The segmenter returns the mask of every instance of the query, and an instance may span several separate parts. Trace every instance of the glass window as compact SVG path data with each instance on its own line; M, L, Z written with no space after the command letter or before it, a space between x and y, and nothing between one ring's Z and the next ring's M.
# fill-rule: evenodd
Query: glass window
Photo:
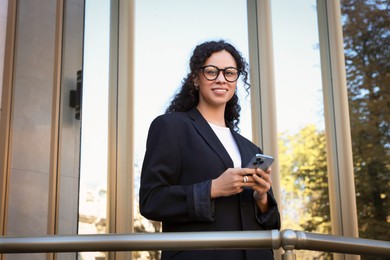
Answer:
M82 97L81 129L80 170L79 213L78 234L98 234L107 232L107 203L108 141L108 122L109 60L110 20L110 0L89 0L85 2L85 13L83 74ZM102 252L81 252L79 255L80 259L92 259L104 258L106 254Z
M322 233L330 233L331 229L329 200L325 129L323 110L323 103L317 16L316 1L294 1L272 0L272 11L275 75L275 85L279 151L279 165L281 180L281 191L282 229L291 229ZM297 251L297 258L302 259L320 257L324 253L309 251Z
M157 116L164 113L171 99L180 86L181 82L188 72L189 59L195 46L207 40L223 39L229 41L239 49L248 62L248 40L246 0L223 0L213 1L203 0L191 2L178 0L157 1L143 0L136 1L135 54L135 107L134 111L135 123L135 174L135 205L138 205L139 176L145 150L147 134L151 121ZM250 99L243 86L238 85L240 102L242 108L240 126L241 134L252 140L250 106ZM135 230L139 232L148 231L160 231L159 223L150 222L140 216L138 209L135 209ZM150 254L153 260L158 252L140 252L135 255L134 259L146 259L141 254Z
M390 181L390 95L389 91L390 79L389 72L390 66L389 35L388 25L390 21L388 1L356 1L342 0L341 8L345 55L345 60L350 116L356 197L359 229L359 237L390 241L390 191L389 187Z

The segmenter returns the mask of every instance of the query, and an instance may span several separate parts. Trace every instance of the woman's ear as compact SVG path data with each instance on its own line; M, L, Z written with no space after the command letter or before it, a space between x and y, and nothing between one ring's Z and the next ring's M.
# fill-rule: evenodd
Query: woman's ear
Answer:
M195 79L194 77L193 83L194 85L196 90L198 90L199 85L198 82L198 77L196 77Z

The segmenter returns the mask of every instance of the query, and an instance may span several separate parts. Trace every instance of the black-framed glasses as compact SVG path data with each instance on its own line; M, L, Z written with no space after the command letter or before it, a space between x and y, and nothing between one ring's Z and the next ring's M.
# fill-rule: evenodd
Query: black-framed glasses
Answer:
M223 75L227 82L235 82L239 78L240 72L237 68L233 67L228 67L223 69L219 69L219 68L213 65L209 65L207 66L201 67L204 77L208 80L211 81L216 80L221 70L223 73Z

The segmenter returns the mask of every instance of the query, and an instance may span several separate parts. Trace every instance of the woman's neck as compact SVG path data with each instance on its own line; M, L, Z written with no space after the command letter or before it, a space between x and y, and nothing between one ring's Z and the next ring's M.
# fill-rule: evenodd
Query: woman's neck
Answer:
M212 108L199 105L198 104L197 108L202 115L206 120L208 122L218 126L226 127L226 124L224 116L225 111L225 107L223 106L221 106L217 108Z

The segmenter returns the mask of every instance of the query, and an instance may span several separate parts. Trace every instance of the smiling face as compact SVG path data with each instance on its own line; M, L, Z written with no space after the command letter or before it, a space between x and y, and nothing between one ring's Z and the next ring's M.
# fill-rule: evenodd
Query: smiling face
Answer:
M205 108L223 108L224 110L226 104L233 96L235 92L236 88L236 82L228 82L225 78L221 70L215 80L209 80L205 78L202 71L200 71L196 79L194 80L195 86L198 86L199 90L199 100L198 107ZM232 55L226 50L222 50L214 53L206 60L203 66L207 66L212 65L220 69L224 69L230 67L236 68L237 66L236 62Z

